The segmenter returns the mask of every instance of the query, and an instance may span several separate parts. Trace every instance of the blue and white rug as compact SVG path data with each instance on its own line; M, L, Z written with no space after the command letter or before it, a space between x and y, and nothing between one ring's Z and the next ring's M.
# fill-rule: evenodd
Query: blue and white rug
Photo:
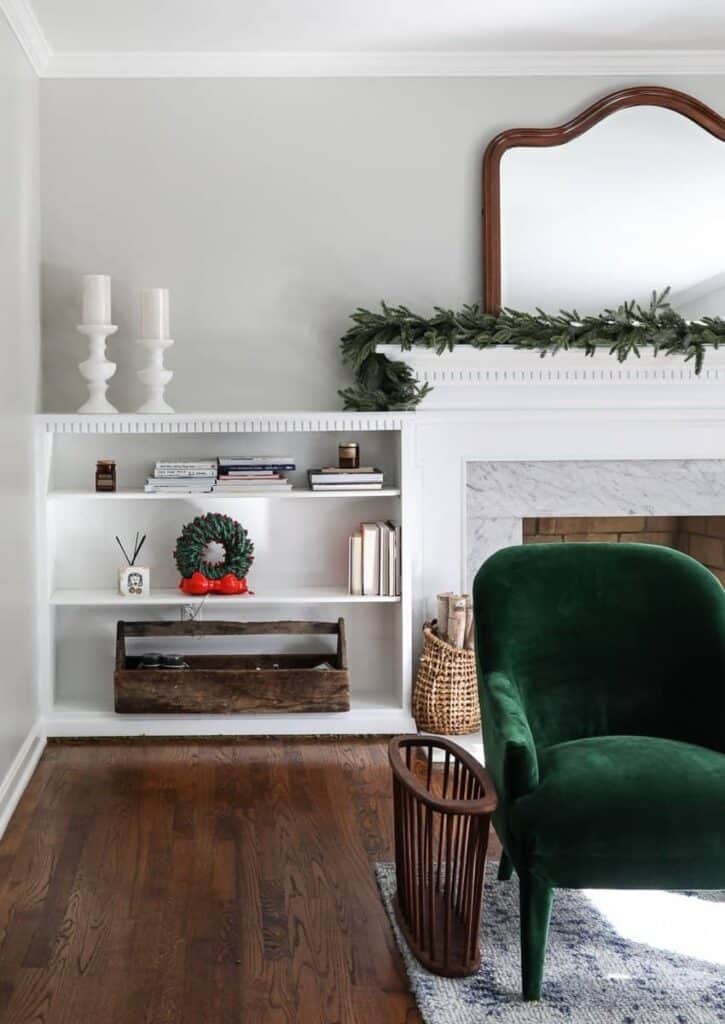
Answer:
M509 882L497 882L495 864L488 864L483 908L481 966L477 974L463 979L446 979L427 972L413 956L397 926L392 906L395 889L395 869L393 864L377 864L378 882L424 1024L681 1024L718 1024L725 1021L725 893L689 893L556 890L542 996L539 1003L523 1003L520 994L518 884L515 874Z

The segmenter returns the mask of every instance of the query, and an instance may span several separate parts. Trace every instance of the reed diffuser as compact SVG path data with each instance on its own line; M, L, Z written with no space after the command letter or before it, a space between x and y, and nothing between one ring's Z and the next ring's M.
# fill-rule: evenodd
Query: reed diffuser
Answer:
M140 537L138 531L135 536L132 555L130 555L117 535L115 539L126 561L126 565L119 568L119 593L124 596L135 597L147 597L150 593L150 567L137 565L137 559L146 540L146 534Z

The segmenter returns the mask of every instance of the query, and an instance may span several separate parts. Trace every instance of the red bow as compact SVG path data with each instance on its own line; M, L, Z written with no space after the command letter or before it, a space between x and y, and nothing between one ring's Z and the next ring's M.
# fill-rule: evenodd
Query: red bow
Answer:
M180 588L186 595L201 596L211 593L218 593L226 595L245 594L249 593L246 578L240 578L232 573L228 573L220 579L210 579L197 570L188 578L183 578L180 583Z

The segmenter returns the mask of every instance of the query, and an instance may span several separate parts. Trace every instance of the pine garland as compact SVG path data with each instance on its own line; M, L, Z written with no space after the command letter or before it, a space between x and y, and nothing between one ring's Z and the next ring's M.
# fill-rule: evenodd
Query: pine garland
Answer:
M197 517L183 528L181 536L177 539L174 557L178 568L183 578L188 579L196 572L201 572L207 579L218 580L230 572L240 579L245 577L253 561L253 545L245 528L231 517L218 513L210 513ZM210 542L218 542L224 547L225 557L223 562L216 564L203 561L203 553Z
M433 317L425 318L402 306L393 307L381 302L382 312L373 312L359 308L350 316L354 324L341 339L342 362L353 370L354 385L339 392L346 409L362 411L414 409L431 390L430 385L418 383L410 367L376 352L376 346L384 344L400 345L402 351L421 346L441 354L463 344L478 349L502 345L539 351L541 355L553 355L562 350L581 349L589 356L604 347L621 362L645 348L695 361L695 373L700 374L707 346L716 348L725 341L725 320L719 317L705 317L688 323L668 302L668 288L659 295L654 291L648 307L632 301L596 315L580 316L576 310L563 310L554 316L538 309L532 314L505 308L499 313L486 313L477 305L467 305L459 312L436 307Z

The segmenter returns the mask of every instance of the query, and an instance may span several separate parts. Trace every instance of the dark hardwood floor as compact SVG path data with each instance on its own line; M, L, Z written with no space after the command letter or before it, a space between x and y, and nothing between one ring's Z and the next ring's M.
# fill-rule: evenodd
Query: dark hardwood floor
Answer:
M5 1024L230 1024L414 1024L419 1020L372 873L373 862L392 859L390 781L384 740L276 740L65 743L48 747L0 846L0 1020Z

